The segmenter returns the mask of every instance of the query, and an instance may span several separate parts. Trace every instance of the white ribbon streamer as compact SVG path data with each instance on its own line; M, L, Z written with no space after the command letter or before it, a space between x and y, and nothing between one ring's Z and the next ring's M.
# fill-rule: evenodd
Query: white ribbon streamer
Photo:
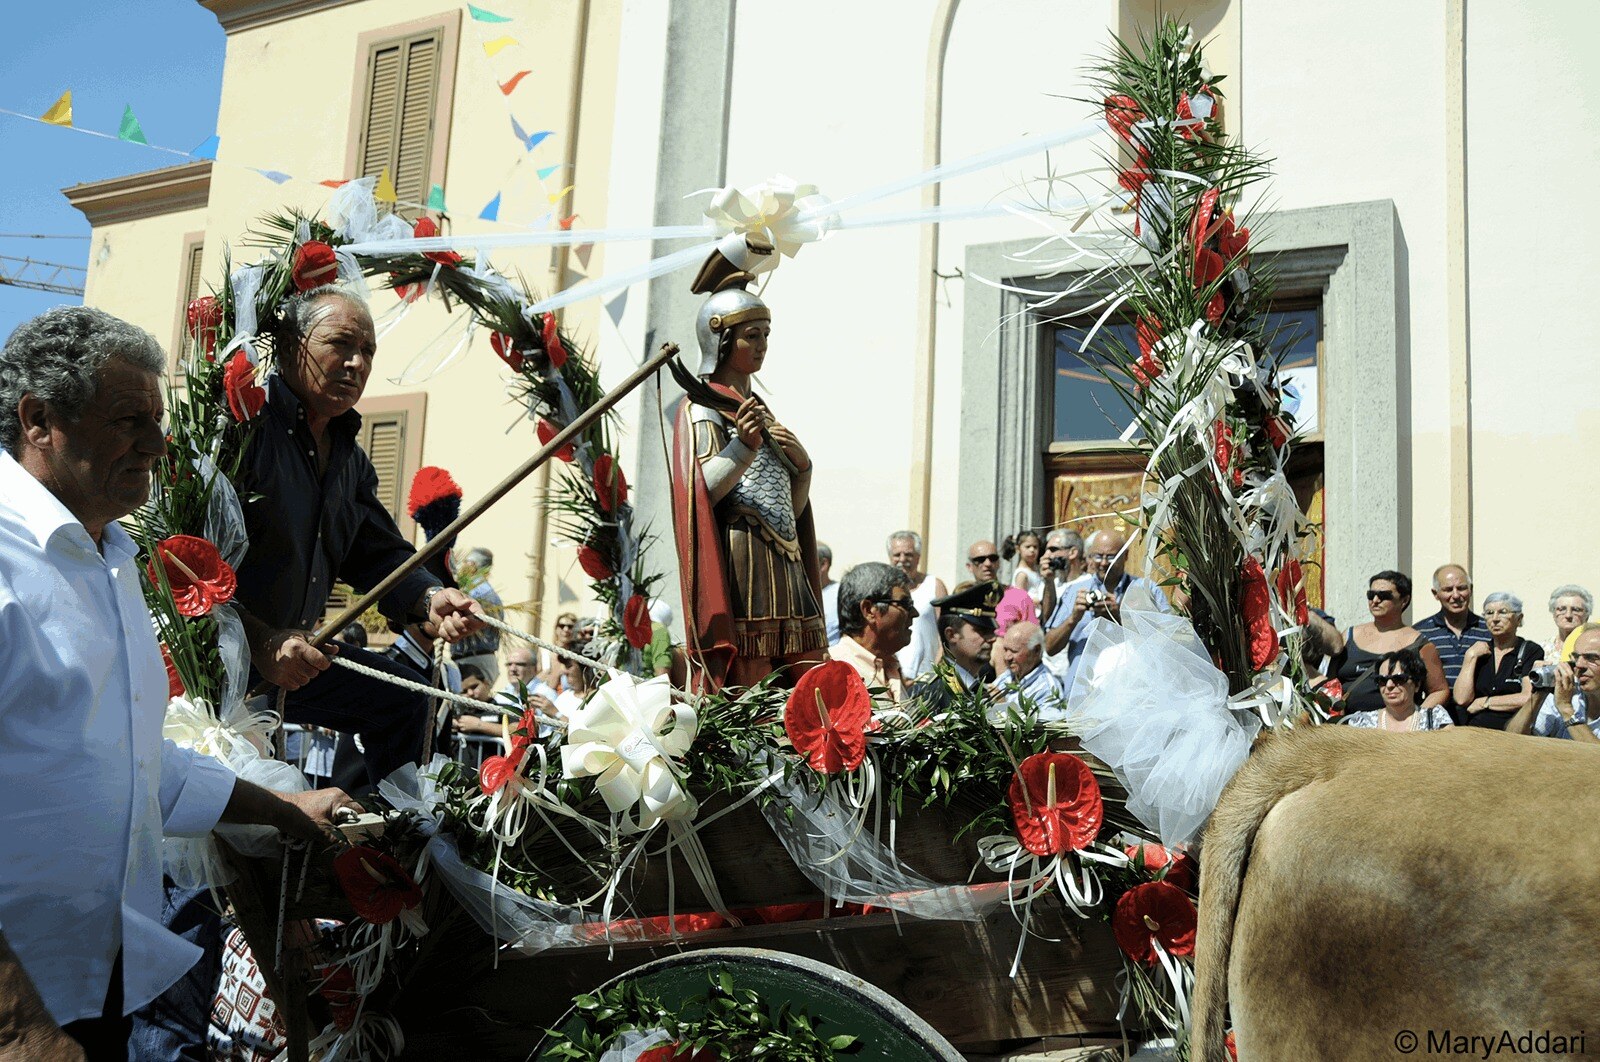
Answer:
M698 730L695 712L688 704L675 703L665 675L641 683L618 671L570 719L567 740L560 751L565 778L595 777L596 788L612 813L620 818L624 833L642 832L662 821L693 819L698 805L684 787L681 770L675 761L687 754Z

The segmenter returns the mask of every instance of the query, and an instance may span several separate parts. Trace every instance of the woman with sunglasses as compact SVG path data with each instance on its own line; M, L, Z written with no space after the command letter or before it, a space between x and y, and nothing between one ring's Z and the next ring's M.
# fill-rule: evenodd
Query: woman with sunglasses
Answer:
M1425 666L1424 707L1442 705L1448 697L1449 689L1437 650L1425 636L1404 621L1404 613L1411 601L1411 580L1401 572L1388 570L1377 573L1370 579L1366 598L1373 621L1348 629L1344 648L1333 664L1345 695L1346 713L1376 710L1384 703L1375 681L1378 662L1386 654L1409 648Z
M1408 648L1382 654L1375 669L1375 683L1380 695L1381 707L1373 710L1358 711L1347 716L1346 725L1396 732L1443 729L1452 725L1448 712L1442 705L1422 707L1427 669L1418 653Z
M1483 617L1493 641L1475 643L1466 652L1462 668L1453 688L1453 698L1463 717L1463 725L1503 730L1533 690L1527 675L1542 661L1543 651L1539 645L1517 635L1523 619L1523 607L1521 599L1504 591L1488 594L1483 603Z

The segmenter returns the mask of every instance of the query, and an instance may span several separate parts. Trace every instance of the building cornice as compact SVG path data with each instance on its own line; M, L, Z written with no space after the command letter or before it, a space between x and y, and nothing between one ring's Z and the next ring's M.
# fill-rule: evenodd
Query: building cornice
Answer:
M317 11L346 5L360 0L196 0L217 18L225 33L231 34L291 19Z
M208 159L161 169L75 185L61 190L71 205L81 211L93 227L172 213L204 206L208 204L212 164Z

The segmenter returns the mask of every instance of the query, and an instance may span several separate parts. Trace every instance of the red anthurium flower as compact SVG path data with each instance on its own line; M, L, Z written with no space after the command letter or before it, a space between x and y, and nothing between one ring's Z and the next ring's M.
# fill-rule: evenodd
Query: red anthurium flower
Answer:
M679 1054L680 1043L675 1042L648 1049L638 1056L637 1062L713 1062L718 1057L711 1048Z
M148 571L152 584L160 585L155 566L158 558L162 562L175 606L182 615L192 618L208 614L213 606L231 601L237 586L235 571L221 558L218 548L208 540L196 536L176 535L161 541L155 548L155 555L149 563Z
M1213 456L1220 475L1231 478L1231 471L1235 448L1233 433L1225 421L1219 418L1212 425Z
M425 291L425 285L421 283L406 284L393 282L398 274L390 274L391 282L391 289L397 297L407 304L412 303L421 298Z
M556 319L552 313L545 313L541 336L550 364L554 369L560 369L565 365L568 355L560 337Z
M1231 211L1220 218L1217 228L1217 243L1220 254L1230 263L1247 264L1249 233L1248 227L1235 227Z
M380 925L393 921L403 910L417 908L422 900L422 890L401 864L390 856L367 846L352 846L334 858L334 871L342 891L360 917L371 924Z
M1200 249L1204 247L1215 231L1214 221L1219 195L1218 189L1213 188L1205 191L1198 200L1191 218L1189 234L1191 243L1197 255Z
M829 661L812 668L799 678L787 702L784 717L785 730L796 751L805 756L809 766L818 773L829 774L855 770L863 762L867 747L866 731L872 720L871 696L859 674L845 661Z
M547 420L542 418L536 423L536 433L542 446L547 444L559 434L559 429ZM569 463L574 459L575 451L574 445L569 443L558 450L555 455L561 461Z
M1345 698L1341 680L1335 679L1329 679L1320 686L1316 688L1315 692L1321 693L1328 697L1330 701L1336 704ZM1343 714L1338 712L1332 712L1331 715Z
M1194 106L1196 102L1203 102L1202 112L1208 114L1212 113L1213 107L1211 97L1201 88L1192 99L1188 93L1181 93L1175 114L1179 120L1189 120L1195 118ZM1184 125L1178 128L1178 133L1186 139L1209 139L1203 123Z
M1298 560L1290 560L1276 572L1275 581L1279 599L1285 610L1293 615L1297 624L1304 625L1309 621L1309 609L1302 565Z
M222 309L218 300L213 296L206 295L191 301L188 305L186 315L189 334L202 344L208 360L212 360L211 356L216 346L218 329L223 321Z
M230 411L237 421L243 422L251 419L259 413L266 401L266 391L255 380L255 369L243 350L238 350L229 360L224 369L223 383L226 400Z
M495 332L490 335L490 344L495 353L505 362L512 371L521 374L525 360L523 354L516 349L512 338L502 333Z
M511 742L513 750L513 758L520 752L530 747L537 738L538 734L541 713L535 708L527 708L519 719L518 723L511 736Z
M169 682L169 699L180 697L184 695L186 690L181 677L176 668L175 663L165 643L160 643L160 649Z
M1226 264L1220 255L1207 248L1198 248L1195 257L1193 280L1195 288L1198 291L1219 281L1226 273Z
M1278 635L1272 625L1270 611L1270 595L1264 570L1258 558L1250 556L1245 561L1241 571L1240 606L1245 622L1251 668L1257 670L1263 668L1277 656L1279 645Z
M1225 1034L1224 1045L1232 1062L1238 1062L1238 1056L1234 1031L1230 1030Z
M1132 126L1145 118L1136 100L1126 95L1116 94L1107 97L1104 102L1104 112L1106 121L1117 136L1124 140L1132 140Z
M1270 443L1275 450L1281 451L1287 444L1290 438L1290 431L1282 418L1274 416L1268 419L1264 427Z
M333 248L326 243L318 241L308 241L297 248L291 269L291 282L297 291L304 292L322 285L333 283L337 278L337 259Z
M1070 753L1047 753L1034 754L1023 760L1009 787L1008 799L1019 839L1028 851L1039 856L1059 855L1087 847L1095 838L1103 821L1104 809L1100 788L1085 762Z
M514 777L522 755L522 749L515 749L511 755L498 755L485 758L480 765L480 788L485 795L492 795L500 790Z
M1155 355L1154 348L1161 338L1162 322L1154 317L1140 316L1136 323L1136 333L1140 354L1138 361L1131 367L1134 375L1141 386L1147 386L1163 372L1165 367L1161 359Z
M605 556L598 550L588 545L579 546L577 559L580 566L591 579L598 581L605 581L614 577L615 572Z
M1219 327L1225 313L1226 305L1223 294L1219 291L1208 300L1204 310L1204 315L1208 323L1213 327Z
M462 262L462 256L458 253L450 251L440 252L423 252L423 257L447 267L456 267ZM413 234L415 238L429 238L437 236L439 232L438 226L431 218L424 216L415 223Z
M642 650L650 643L653 633L653 629L648 599L642 594L636 593L631 596L624 609L623 624L626 639L633 648Z
M612 514L619 505L627 500L628 486L624 473L611 454L603 454L594 462L593 477L593 484L600 508L607 514Z
M1159 944L1172 957L1190 956L1194 951L1197 919L1195 905L1181 889L1164 881L1140 884L1124 893L1118 900L1112 919L1113 933L1120 947L1132 960L1151 967L1156 963L1155 943Z
M1152 874L1166 870L1160 879L1191 892L1196 884L1194 859L1185 853L1170 851L1157 843L1146 843L1126 847L1125 852L1133 862Z

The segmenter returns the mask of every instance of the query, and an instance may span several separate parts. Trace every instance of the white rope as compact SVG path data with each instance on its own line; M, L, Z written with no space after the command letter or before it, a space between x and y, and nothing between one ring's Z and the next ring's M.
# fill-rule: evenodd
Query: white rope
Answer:
M333 656L334 662L359 674L431 697L435 697L472 710L476 714L480 714L491 706L467 696L406 679L356 662L343 656ZM555 717L541 716L541 722L559 728L565 728L566 721Z
M524 640L534 645L597 670L603 674L615 670L613 666L556 645L488 615L484 615L480 617L485 624L502 632Z

